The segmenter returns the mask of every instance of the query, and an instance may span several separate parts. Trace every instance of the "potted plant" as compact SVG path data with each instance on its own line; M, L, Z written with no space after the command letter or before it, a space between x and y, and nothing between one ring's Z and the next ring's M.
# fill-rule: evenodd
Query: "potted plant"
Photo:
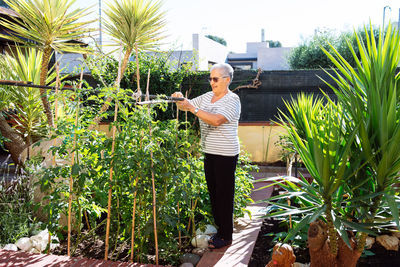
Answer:
M355 266L364 249L367 235L374 234L378 228L399 225L398 198L392 186L399 182L398 173L400 169L400 140L399 77L397 67L400 57L399 43L400 39L398 33L389 26L385 36L381 32L378 40L375 40L372 27L365 29L366 39L365 43L356 35L360 58L356 54L355 49L348 43L358 68L354 68L333 48L332 54L322 48L335 65L335 75L331 75L336 85L328 84L336 94L337 102L326 96L326 101L303 95L290 103L286 103L289 112L281 117L281 124L287 129L289 136L313 180L310 184L303 178L283 177L275 182L287 189L287 193L269 200L292 198L298 198L300 205L294 207L285 204L273 203L281 209L273 212L269 216L284 216L301 214L302 218L289 233L285 240L289 240L300 230L309 225L308 240L311 262L311 266Z

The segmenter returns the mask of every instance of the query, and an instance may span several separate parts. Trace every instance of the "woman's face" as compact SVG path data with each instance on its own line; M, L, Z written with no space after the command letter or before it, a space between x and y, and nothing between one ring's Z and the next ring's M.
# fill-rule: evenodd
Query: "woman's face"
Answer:
M211 71L210 76L211 79L210 84L214 93L214 94L218 94L226 92L228 88L230 80L230 79L229 75L228 77L224 76L222 70L220 69L215 69Z

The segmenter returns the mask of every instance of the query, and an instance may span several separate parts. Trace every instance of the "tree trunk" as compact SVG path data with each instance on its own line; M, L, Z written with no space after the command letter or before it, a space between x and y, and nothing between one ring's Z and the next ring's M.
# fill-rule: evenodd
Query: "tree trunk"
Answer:
M46 82L48 70L48 65L50 60L51 52L51 48L49 47L44 49L41 66L40 77L40 85L46 85ZM48 100L47 93L45 89L41 88L40 89L41 98L45 113L47 117L48 123L48 125L52 128L54 128L54 123L53 116L50 104Z
M24 140L7 122L3 115L0 114L0 131L2 136L10 140L10 141L4 143L5 146L8 150L15 164L21 165L22 163L21 158L20 160L20 155L22 152L27 146L26 142Z
M308 231L308 244L311 262L310 267L356 267L359 257L360 259L361 253L357 249L357 245L352 234L349 236L351 248L350 249L340 237L338 243L338 250L337 255L332 254L329 243L328 234L328 228L326 224L321 221L310 223L310 227Z

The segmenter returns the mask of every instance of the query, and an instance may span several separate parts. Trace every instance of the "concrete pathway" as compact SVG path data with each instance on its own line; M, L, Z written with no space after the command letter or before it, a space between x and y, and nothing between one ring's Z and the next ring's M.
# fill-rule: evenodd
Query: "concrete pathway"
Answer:
M228 266L232 267L247 266L250 260L263 220L262 216L265 215L265 211L266 203L256 203L249 206L248 207L252 214L251 219L249 217L240 219L236 222L233 237L233 241L232 245L226 248L212 250L205 253L198 264L195 266L200 267L223 266ZM253 191L251 197L255 202L261 200L269 198L272 195L273 187L265 188L261 190L256 190L269 184L265 182L255 182ZM269 168L261 167L259 173L252 173L256 181L262 178L271 177L285 174L285 168Z

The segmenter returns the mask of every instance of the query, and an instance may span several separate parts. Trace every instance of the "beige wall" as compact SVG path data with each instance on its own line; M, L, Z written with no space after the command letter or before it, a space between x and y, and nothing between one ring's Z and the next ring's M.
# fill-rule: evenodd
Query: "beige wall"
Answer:
M241 123L239 126L238 133L241 144L243 149L250 153L252 161L257 162L265 162L272 163L281 160L281 151L280 147L275 144L278 141L281 134L287 132L280 126L275 125L247 124Z

